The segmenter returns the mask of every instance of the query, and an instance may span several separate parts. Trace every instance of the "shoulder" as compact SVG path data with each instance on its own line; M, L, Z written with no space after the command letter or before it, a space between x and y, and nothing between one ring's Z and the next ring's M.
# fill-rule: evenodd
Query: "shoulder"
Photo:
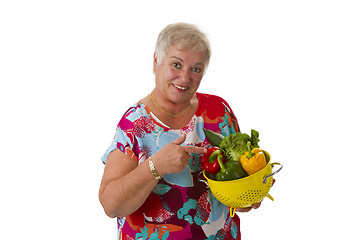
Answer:
M209 94L197 93L199 101L199 105L198 110L196 114L202 117L204 121L204 127L211 130L220 132L225 136L239 131L238 122L236 117L233 111L229 105L226 100L221 97L214 95Z
M226 100L219 96L210 94L201 93L197 93L197 97L198 97L200 103L210 104L213 103L218 103L223 104L229 107L229 105Z
M199 102L199 111L201 112L205 110L208 110L208 108L219 110L224 108L229 111L232 112L230 106L226 100L219 96L210 94L201 93L197 93L197 95Z
M130 107L123 115L118 124L118 128L119 127L124 130L124 129L128 129L133 127L133 122L134 122L143 117L144 117L148 116L148 112L144 104L139 101Z
M221 101L224 100L222 97L215 95L210 94L202 93L197 92L196 94L198 98L198 99L205 100L217 100Z

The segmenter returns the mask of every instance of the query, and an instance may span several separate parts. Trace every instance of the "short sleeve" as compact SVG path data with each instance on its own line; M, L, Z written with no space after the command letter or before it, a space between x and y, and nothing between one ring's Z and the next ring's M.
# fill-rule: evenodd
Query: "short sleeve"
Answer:
M128 137L127 137L125 132L119 127L117 127L116 133L109 147L101 158L102 162L105 164L107 157L113 150L118 149L122 151L123 153L132 155L133 152L132 151L129 142L130 142ZM130 148L130 152L129 150Z

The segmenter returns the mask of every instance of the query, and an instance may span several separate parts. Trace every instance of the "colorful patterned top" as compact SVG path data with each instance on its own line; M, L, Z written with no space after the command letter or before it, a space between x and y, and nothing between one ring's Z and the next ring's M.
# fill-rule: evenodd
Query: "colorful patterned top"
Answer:
M199 158L198 154L193 154L188 164L182 172L176 174L164 175L142 206L128 217L118 218L118 239L152 239L171 240L194 239L198 240L205 239L224 239L229 240L241 238L240 231L240 220L237 216L230 218L228 208L218 201L204 183L198 180L198 173L203 169L199 164ZM179 129L171 129L161 122L143 103L139 102L131 107L124 115L118 124L116 134L109 148L102 158L104 164L109 153L117 148L132 158L140 164L167 144L180 137L182 131L187 134L186 141L182 144L205 147L210 145L204 134L203 128L216 131L226 136L239 131L237 120L228 104L222 98L212 95L197 93L199 104L196 112L186 127Z

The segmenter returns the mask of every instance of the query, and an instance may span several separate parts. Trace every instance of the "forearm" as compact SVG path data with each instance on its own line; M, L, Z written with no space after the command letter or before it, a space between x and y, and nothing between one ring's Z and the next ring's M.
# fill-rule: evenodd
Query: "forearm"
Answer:
M103 206L106 213L109 217L120 217L127 216L134 212L142 205L158 182L151 173L149 166L148 159L141 164L125 175L118 178L114 179L105 185L100 191L100 200Z
M104 175L100 189L99 196L102 204L107 215L111 217L119 217L128 216L139 208L145 201L153 189L156 185L158 181L151 172L148 159L138 166L136 162L128 156L123 153L119 150L115 150L109 154L106 162ZM151 156L156 170L160 176L177 173L183 171L188 162L191 157L191 153L205 153L207 149L191 146L180 146L185 141L186 135L183 135L173 142L166 145L159 151Z

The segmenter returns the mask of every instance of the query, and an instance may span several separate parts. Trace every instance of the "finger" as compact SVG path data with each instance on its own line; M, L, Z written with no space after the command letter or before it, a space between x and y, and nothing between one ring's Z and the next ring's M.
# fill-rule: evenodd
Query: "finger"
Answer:
M253 209L256 209L260 207L261 206L261 202L254 204L251 206Z
M236 211L239 212L248 212L253 208L249 207L245 207L247 208L237 208Z
M184 151L190 154L191 153L201 154L202 153L206 153L206 148L193 146L184 146Z
M174 144L178 145L182 144L185 140L186 138L186 134L182 133L180 137L172 142Z

